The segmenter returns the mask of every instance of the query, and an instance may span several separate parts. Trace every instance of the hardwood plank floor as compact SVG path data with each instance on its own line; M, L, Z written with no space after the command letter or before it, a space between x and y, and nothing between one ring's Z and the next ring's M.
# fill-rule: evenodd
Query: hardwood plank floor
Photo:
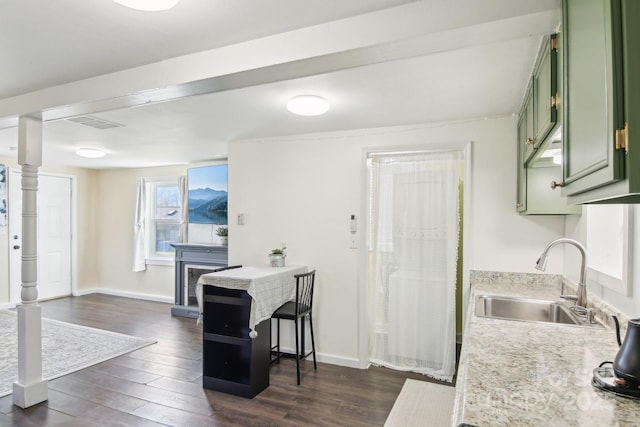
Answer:
M171 316L168 304L95 294L85 296L64 298L41 303L43 316L63 321L157 340L158 343L62 377L49 382L49 401L24 410L13 405L11 395L0 398L0 426L245 426L383 426L406 378L427 379L421 375L374 367L366 370L355 369L320 363L316 372L311 360L303 362L301 369L302 381L300 386L296 386L295 361L287 358L270 369L270 387L251 400L203 389L201 376L202 330L193 319Z

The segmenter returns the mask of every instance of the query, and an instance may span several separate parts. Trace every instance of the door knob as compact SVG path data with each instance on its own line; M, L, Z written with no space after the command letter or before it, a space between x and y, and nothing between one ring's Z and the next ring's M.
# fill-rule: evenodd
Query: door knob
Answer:
M20 249L20 245L15 245L14 244L13 249Z

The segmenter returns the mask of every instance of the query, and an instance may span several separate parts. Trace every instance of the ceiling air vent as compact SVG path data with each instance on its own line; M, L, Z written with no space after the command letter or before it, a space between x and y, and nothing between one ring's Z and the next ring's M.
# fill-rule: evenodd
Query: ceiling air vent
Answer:
M71 118L65 120L98 129L107 129L125 126L114 122L110 122L105 120L90 116L80 116Z

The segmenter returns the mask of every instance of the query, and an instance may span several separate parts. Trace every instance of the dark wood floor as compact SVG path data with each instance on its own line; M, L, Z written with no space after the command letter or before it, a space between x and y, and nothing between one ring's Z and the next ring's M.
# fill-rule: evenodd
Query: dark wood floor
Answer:
M157 340L158 343L54 380L49 382L49 401L24 410L13 405L11 395L0 398L0 426L236 426L370 426L383 425L406 378L426 379L420 375L373 367L365 371L320 363L316 372L310 360L302 363L302 385L296 386L294 360L283 360L280 365L273 365L270 372L270 387L251 400L202 389L201 362L202 329L191 319L171 316L169 304L158 303L95 294L48 301L41 304L44 317Z

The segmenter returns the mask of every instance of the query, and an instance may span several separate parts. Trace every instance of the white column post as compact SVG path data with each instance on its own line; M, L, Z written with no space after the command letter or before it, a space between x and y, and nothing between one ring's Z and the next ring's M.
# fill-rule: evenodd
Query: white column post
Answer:
M13 385L13 403L23 409L48 400L48 382L42 379L41 307L37 303L37 205L38 170L42 162L42 120L22 115L19 119L19 139L18 162L22 167L22 276L21 305L17 307L18 317L18 379Z

